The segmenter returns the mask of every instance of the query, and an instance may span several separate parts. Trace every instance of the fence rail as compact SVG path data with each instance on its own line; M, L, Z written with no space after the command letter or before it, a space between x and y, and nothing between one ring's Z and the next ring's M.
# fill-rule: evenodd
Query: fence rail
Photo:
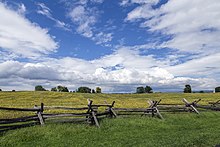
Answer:
M116 117L116 114L113 109L115 101L111 104L96 104L92 105L93 101L92 101L88 99L88 103L87 107L78 107L78 108L59 106L44 106L43 102L39 107L35 105L34 108L14 108L0 107L1 112L2 111L10 111L29 112L33 112L35 115L21 117L8 119L0 119L0 132L3 132L8 130L37 125L45 125L45 124L50 122L57 123L66 123L83 122L88 123L92 125L97 125L95 126L100 127L99 123L99 119L103 118L104 117ZM71 111L73 112L65 113L47 113L47 110L66 110ZM103 112L98 112L98 107L104 107L107 109ZM75 112L78 111L77 113Z
M34 106L34 108L14 108L0 107L0 111L7 111L12 112L16 111L21 112L32 112L33 114L29 116L26 116L14 118L0 119L0 133L8 130L37 125L44 125L51 122L54 123L75 123L82 122L86 123L100 127L99 120L106 117L112 117L110 118L121 116L139 115L142 116L148 115L153 117L157 116L161 119L164 119L161 113L170 112L194 112L198 114L203 110L209 110L220 111L220 100L213 102L209 102L209 105L200 105L198 104L201 99L194 101L190 103L185 98L181 101L185 104L182 105L178 104L160 104L161 100L157 101L151 100L148 101L149 105L146 106L146 108L114 108L115 101L112 102L112 104L108 104L105 100L105 104L93 104L92 100L88 99L88 105L85 107L80 107L76 108L72 107L56 106L45 106L42 102L40 106ZM71 112L65 113L53 113L47 110L65 110ZM105 107L104 111L98 112L100 107Z

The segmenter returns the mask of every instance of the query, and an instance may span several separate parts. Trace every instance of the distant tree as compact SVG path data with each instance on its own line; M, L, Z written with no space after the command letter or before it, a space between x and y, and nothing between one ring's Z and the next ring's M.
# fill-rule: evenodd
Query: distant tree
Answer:
M91 93L91 89L87 87L79 87L77 91L77 92L82 93Z
M136 92L137 93L145 93L145 91L144 87L137 87Z
M215 90L216 94L218 92L220 92L220 86L218 87L216 87Z
M189 85L185 85L184 92L185 93L192 93L191 86Z
M102 93L101 88L100 87L96 87L96 93Z
M54 87L50 89L52 90L50 91L53 91L57 92L57 88L55 87Z
M145 92L148 93L153 93L153 89L149 86L146 86L145 88Z
M57 91L62 92L69 92L68 88L64 86L59 85L58 87L57 85Z
M0 89L1 92L3 90L1 89Z
M35 87L35 91L46 91L45 87L44 89L42 85L38 85L36 86Z
M204 91L202 90L200 91L198 92L200 93L204 93Z
M92 93L96 93L97 92L93 89L92 88Z
M15 92L15 90L12 90L12 92Z

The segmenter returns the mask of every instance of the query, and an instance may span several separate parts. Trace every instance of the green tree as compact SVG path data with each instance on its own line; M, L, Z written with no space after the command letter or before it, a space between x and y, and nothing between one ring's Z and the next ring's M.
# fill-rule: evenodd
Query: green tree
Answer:
M52 90L50 91L53 91L57 92L57 88L55 87L54 87L50 89Z
M100 87L96 87L96 93L102 93L101 88Z
M215 90L215 92L220 92L220 87L216 87Z
M190 85L185 85L184 92L185 93L192 93L192 90Z
M35 91L46 91L45 87L44 89L42 85L38 85L36 86L35 87Z
M60 92L69 92L68 88L64 86L59 85L58 87L57 85L57 91Z
M153 89L149 86L146 86L145 88L145 92L148 93L153 93Z
M88 87L79 87L77 91L77 92L82 93L91 93L91 89Z
M144 87L140 86L142 87L137 87L136 92L137 93L145 93L145 91Z

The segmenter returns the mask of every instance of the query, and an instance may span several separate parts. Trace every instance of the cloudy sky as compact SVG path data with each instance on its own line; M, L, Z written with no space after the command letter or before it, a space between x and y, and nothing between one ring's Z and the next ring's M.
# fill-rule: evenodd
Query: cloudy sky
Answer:
M70 90L74 90L80 86L88 86L92 88L100 86L104 92L135 92L137 86L143 86L150 85L156 91L182 91L185 84L190 84L194 90L211 90L220 85L220 0L58 0L54 1L36 0L0 0L0 88L3 90L33 90L35 85L42 85L48 89L60 85L67 86Z

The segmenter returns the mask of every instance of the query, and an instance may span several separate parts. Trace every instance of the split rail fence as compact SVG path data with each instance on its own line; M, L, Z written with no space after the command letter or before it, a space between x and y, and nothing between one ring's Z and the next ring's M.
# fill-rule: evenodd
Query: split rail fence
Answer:
M117 116L113 109L114 105L115 102L113 100L112 104L93 104L93 101L92 101L88 99L88 103L87 107L73 108L74 107L53 106L45 106L42 102L40 107L36 106L33 107L35 108L12 108L0 107L0 110L12 112L19 112L17 111L24 112L32 112L34 115L22 117L6 119L0 119L0 132L3 132L9 130L26 127L36 125L42 125L42 126L48 123L76 123L81 122L88 123L92 125L97 125L95 126L100 127L99 122L102 118L109 117L117 117ZM65 113L45 113L46 110L60 110L71 111L73 112ZM99 112L97 108L104 107L106 111L102 112Z
M192 102L188 102L184 97L183 101L184 105L174 104L161 104L161 100L157 101L151 100L148 101L149 105L144 108L114 108L115 100L109 105L105 100L105 104L93 104L92 100L88 99L88 105L84 107L74 108L75 107L52 106L45 106L42 102L40 106L34 106L34 108L12 108L0 107L0 111L15 112L26 112L33 113L32 115L14 118L0 119L0 133L5 131L29 126L40 125L44 125L50 123L86 123L100 127L100 120L107 117L111 118L115 118L119 116L126 116L135 115L146 116L157 117L164 120L162 114L166 112L193 112L200 115L200 111L209 110L220 111L220 100L213 102L209 102L209 105L201 105L197 104L202 100L200 99L196 100ZM60 113L50 113L55 110L57 112L61 110L65 112ZM103 107L100 109L98 108Z

